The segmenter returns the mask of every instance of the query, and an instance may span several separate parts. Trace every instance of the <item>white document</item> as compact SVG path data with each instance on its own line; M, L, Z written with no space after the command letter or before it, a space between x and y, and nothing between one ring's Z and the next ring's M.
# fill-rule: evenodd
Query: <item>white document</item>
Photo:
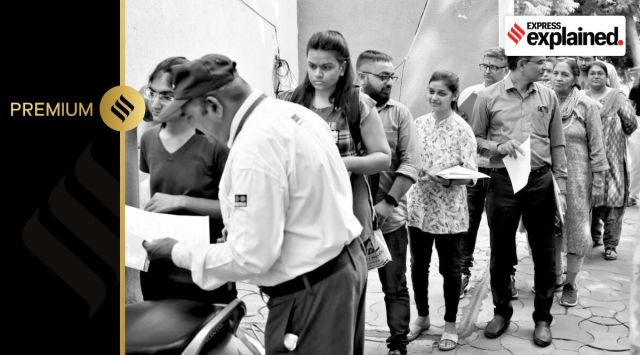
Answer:
M125 266L138 270L146 272L148 270L149 262L146 250L143 248L142 244L144 240L135 234L133 233L126 233L125 240Z
M509 156L504 157L503 161L508 172L512 185L514 193L515 194L527 185L528 180L531 169L531 151L530 136L519 146L523 150L524 154L516 152L518 158L513 158Z
M450 168L445 169L435 174L437 176L447 179L474 179L485 178L489 178L491 177L478 171L459 166L455 166Z
M183 216L150 212L129 206L125 206L125 265L129 266L130 261L133 266L130 267L140 266L140 259L146 259L147 255L146 251L142 246L142 240L149 241L162 238L169 237L188 244L200 244L209 245L209 217L205 216Z

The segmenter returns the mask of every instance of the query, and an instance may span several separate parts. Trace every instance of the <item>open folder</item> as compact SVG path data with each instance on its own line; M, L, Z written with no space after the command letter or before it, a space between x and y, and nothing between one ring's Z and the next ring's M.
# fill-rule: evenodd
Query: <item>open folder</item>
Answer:
M437 176L447 179L473 179L486 178L490 178L489 176L480 172L460 166L455 166L450 168L445 169L435 174Z

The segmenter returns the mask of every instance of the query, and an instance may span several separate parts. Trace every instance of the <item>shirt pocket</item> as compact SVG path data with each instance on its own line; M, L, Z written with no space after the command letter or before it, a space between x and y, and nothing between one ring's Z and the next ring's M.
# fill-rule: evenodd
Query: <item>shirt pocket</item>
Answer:
M542 108L541 110L532 110L528 111L528 121L530 125L529 131L532 136L536 136L540 138L549 138L550 114L547 109Z

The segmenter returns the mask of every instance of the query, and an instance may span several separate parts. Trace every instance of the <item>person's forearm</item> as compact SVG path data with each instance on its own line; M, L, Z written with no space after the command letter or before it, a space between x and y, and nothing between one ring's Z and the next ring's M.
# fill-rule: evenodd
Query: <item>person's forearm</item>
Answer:
M562 146L551 147L552 163L552 170L560 191L563 193L566 193L567 168L567 164L565 152L565 146L561 145Z
M190 211L197 214L202 215L218 218L221 218L220 204L218 200L209 199L192 197L188 196L181 196L181 200L180 204L183 209Z
M389 191L388 194L394 197L398 201L406 194L414 183L414 181L408 177L403 175L397 175L394 181L392 186Z
M343 157L343 160L348 171L359 174L368 175L375 174L388 169L390 164L390 156L382 152L376 152L363 156L353 156Z
M499 155L497 147L498 147L498 143L494 141L492 141L476 136L477 143L478 149L478 153L481 155L489 158L494 156Z

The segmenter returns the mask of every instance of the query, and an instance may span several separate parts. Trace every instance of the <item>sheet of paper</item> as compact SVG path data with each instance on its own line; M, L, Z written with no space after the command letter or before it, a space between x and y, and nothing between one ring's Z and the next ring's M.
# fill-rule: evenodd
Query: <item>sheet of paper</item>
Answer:
M209 239L209 218L206 216L185 216L157 213L150 212L129 206L125 206L125 234L132 233L145 240L153 240L168 237L173 238L181 242L192 244L210 244Z
M516 193L522 189L527 184L530 171L531 171L531 151L530 138L528 138L519 146L524 152L524 154L517 152L517 158L513 158L509 156L504 157L503 161L508 172L512 185L514 193Z
M446 179L470 179L489 178L489 176L480 172L460 166L456 166L449 168L445 169L435 174L436 175Z
M137 235L133 233L127 233L125 237L125 266L142 271L148 271L149 261L148 256L146 250L143 248L142 243L144 240Z
M146 260L146 252L142 246L142 240L148 241L168 237L173 238L181 242L191 244L210 244L209 237L209 218L206 216L184 216L156 213L146 211L130 206L125 206L125 264L128 266L129 261L133 265L140 266L142 255L141 257L140 251L144 252L144 257ZM131 254L131 260L126 259Z

